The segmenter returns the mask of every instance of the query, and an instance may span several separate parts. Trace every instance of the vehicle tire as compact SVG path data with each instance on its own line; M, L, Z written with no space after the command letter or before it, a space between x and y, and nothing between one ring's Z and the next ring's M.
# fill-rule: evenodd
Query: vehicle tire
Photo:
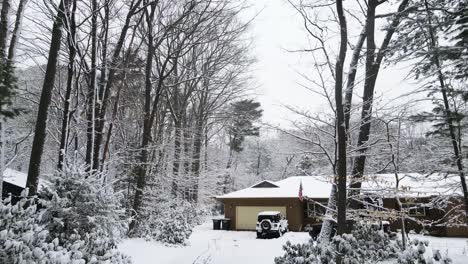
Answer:
M278 239L279 238L283 235L283 232L280 231L282 230L278 230L276 235Z
M263 238L262 237L262 233L260 232L256 232L257 239Z
M272 227L272 225L270 221L263 220L260 224L261 229L265 231L269 231Z

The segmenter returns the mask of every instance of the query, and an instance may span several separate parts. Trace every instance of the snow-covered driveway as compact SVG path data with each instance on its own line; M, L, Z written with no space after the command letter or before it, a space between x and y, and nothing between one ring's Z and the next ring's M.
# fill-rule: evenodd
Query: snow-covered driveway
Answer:
M124 253L131 256L134 264L253 264L272 264L275 257L283 254L282 246L289 240L293 243L300 243L308 241L309 235L304 232L288 232L283 237L276 239L256 239L255 232L226 231L218 230L212 230L212 223L206 223L195 228L193 233L189 239L187 246L166 246L157 242L148 242L143 239L131 239L123 241L118 248ZM464 238L441 238L428 236L414 235L410 235L411 239L417 238L418 239L428 240L430 244L425 254L431 255L434 249L439 249L443 255L448 254L452 259L454 264L468 264L468 239ZM387 261L383 263L393 263L396 261Z
M199 264L203 263L220 264L272 264L275 257L283 254L282 246L289 240L293 243L306 242L309 238L308 234L304 232L288 232L283 237L276 239L256 239L255 232L226 231L218 230L212 230L212 223L206 223L195 228L193 233L189 239L187 246L168 247L156 242L148 242L143 239L134 239L126 240L119 245L119 249L124 253L131 256L135 264Z

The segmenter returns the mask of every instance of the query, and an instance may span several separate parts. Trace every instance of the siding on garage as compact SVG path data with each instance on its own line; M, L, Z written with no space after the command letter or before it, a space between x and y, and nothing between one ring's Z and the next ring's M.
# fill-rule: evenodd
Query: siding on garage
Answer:
M234 198L230 199L220 199L224 204L224 209L225 217L231 219L231 230L238 230L236 221L237 215L236 211L238 206L241 207L249 206L254 207L286 207L286 216L288 220L289 225L289 229L293 231L302 231L303 225L303 205L298 198L258 198L254 199L246 198Z
M287 213L286 206L236 206L236 223L235 230L256 230L256 224L258 213L265 211L278 211L287 217Z

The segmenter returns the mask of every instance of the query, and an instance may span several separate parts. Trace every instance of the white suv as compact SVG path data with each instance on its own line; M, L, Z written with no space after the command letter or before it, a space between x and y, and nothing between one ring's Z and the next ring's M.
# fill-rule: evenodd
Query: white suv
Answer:
M267 236L272 235L279 237L288 231L288 222L284 216L278 211L265 211L259 213L257 219L256 230L257 234L257 238L263 238Z

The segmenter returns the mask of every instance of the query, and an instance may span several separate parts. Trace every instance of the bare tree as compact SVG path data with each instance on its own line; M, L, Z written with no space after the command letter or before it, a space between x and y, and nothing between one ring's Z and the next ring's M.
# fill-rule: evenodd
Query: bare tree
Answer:
M342 97L343 91L343 71L347 47L347 28L345 14L344 16L343 4L341 0L336 0L336 8L339 20L340 28L340 48L335 68L336 77L335 80L335 96L336 108L337 138L338 153L337 176L338 181L337 184L337 212L338 226L337 235L343 235L346 231L346 218L347 188L346 184L347 170L346 164L347 156L346 150L347 142L346 129ZM337 258L336 262L339 264L343 262L340 254L337 254Z
M397 12L394 16L391 23L387 29L386 34L378 52L376 52L375 39L374 40L375 30L376 8L385 1L371 0L368 4L366 19L366 29L365 31L367 43L366 56L366 67L365 80L362 100L363 100L360 125L358 139L356 147L358 154L353 163L353 167L351 175L352 178L350 187L352 194L359 191L361 185L360 181L364 174L364 170L365 166L367 145L369 138L371 127L372 109L374 98L374 91L377 78L382 62L388 50L388 46L401 20L407 13L408 0L401 1Z
M29 164L28 177L26 186L29 190L30 194L33 195L37 192L41 161L44 148L44 144L46 136L47 119L48 115L48 109L51 101L52 91L54 85L57 67L57 61L59 56L59 52L61 44L62 32L62 27L66 18L65 0L61 0L59 4L52 31L52 38L50 44L49 55L42 90L38 111L34 137Z

